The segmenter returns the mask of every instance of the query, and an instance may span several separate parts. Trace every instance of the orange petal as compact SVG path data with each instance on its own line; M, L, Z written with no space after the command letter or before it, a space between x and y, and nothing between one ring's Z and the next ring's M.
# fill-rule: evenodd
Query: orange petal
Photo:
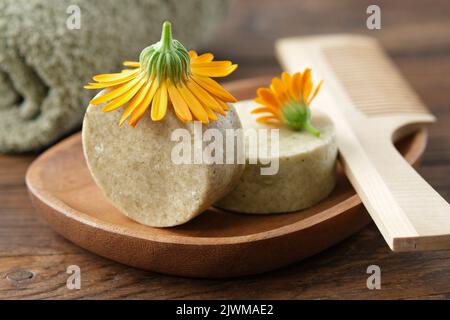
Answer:
M163 81L158 89L155 94L155 96L152 103L151 114L151 119L154 121L158 121L164 118L165 115L167 111L168 98L167 91L167 86L165 81Z
M92 83L87 84L89 85L84 86L84 88L89 89L99 89L111 87L127 82L137 77L136 73L131 75L122 79L117 80L113 81L106 82Z
M143 74L140 74L139 76L125 84L124 84L109 92L105 94L95 98L91 100L91 104L96 105L103 103L116 98L123 94L131 89L139 83L143 77Z
M309 96L312 90L312 86L313 86L311 78L311 70L312 69L308 68L304 71L302 79L302 85L303 99L304 101L308 101Z
M214 98L221 106L224 111L228 111L229 109L229 107L227 103L223 101L218 98L214 97Z
M119 121L119 126L121 126L134 110L143 102L152 86L153 82L151 81L147 81L147 82L139 91L133 98L123 112ZM147 108L149 104L150 103L147 103Z
M281 79L283 84L285 88L289 88L291 85L291 80L292 78L290 74L286 72L283 72L282 75Z
M196 51L192 50L190 50L189 53L190 58L193 59L194 59L198 56Z
M276 97L272 91L270 89L266 88L259 88L257 91L258 97L263 101L257 101L258 103L263 102L262 104L267 105L277 106L280 104L279 103Z
M213 95L224 101L229 102L235 102L238 100L233 96L225 89L218 83L214 80L210 78L206 77L192 75L191 78L193 80L207 91Z
M208 123L209 121L207 112L206 112L201 104L196 98L188 89L184 84L180 83L180 85L176 88L188 106L194 117L203 123Z
M217 116L215 112L210 108L207 106L203 105L203 106L205 110L208 115L208 118L211 120L215 121L217 120Z
M131 61L124 61L123 64L124 66L131 67L139 68L140 67L140 63L139 62Z
M270 107L258 107L260 108L256 108L251 111L252 114L268 113L272 113L271 114L278 117L280 113L281 112L277 109Z
M308 106L311 103L318 93L323 83L323 80L321 80L315 90L312 96L309 100L308 102Z
M132 74L137 74L140 70L138 67L137 69L125 70L119 73L106 74L102 74L94 76L92 80L99 82L107 82L119 80L129 76Z
M129 124L133 127L136 125L150 105L154 96L156 92L159 87L159 84L157 80L153 80L152 86L151 87L146 94L145 98L144 99L131 113Z
M102 109L103 112L109 112L115 110L119 108L132 99L144 84L145 83L145 79L141 79L141 81L135 86L130 90L124 94L106 104Z
M298 101L300 101L300 96L302 88L302 74L298 72L293 75L293 78L291 83L290 92L292 97Z
M202 68L226 68L232 66L232 62L230 61L217 61L207 62L197 61L198 60L191 62L191 67Z
M282 103L286 101L288 98L286 91L287 88L285 88L282 82L279 78L275 77L272 80L271 85L271 89L275 95L278 100Z
M184 122L193 120L192 119L192 115L190 111L189 112L189 108L183 98L179 92L175 87L173 84L169 84L168 87L168 91L170 99L174 108L174 110L178 118Z
M280 121L277 117L273 116L263 116L258 118L255 120L259 123L268 124L279 124L280 122Z
M191 64L191 69L193 74L196 75L210 77L223 77L227 76L236 70L237 66L236 64L231 65L227 66L196 66L195 64ZM215 62L211 62L209 63L213 63Z
M205 53L201 55L192 59L194 63L201 62L209 62L213 61L214 57L213 54L209 53Z
M222 114L224 114L224 111L214 98L205 90L194 81L187 81L186 85L189 89L197 98L202 104L202 105Z

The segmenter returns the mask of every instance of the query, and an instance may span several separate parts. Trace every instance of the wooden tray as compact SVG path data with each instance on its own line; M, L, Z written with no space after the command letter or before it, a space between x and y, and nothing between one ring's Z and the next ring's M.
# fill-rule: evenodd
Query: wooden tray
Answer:
M33 162L27 172L26 181L34 206L54 230L77 245L104 257L135 267L173 275L210 278L231 277L265 272L290 264L319 252L348 237L372 221L358 197L340 169L337 188L328 198L312 208L295 213L261 216L237 214L212 208L187 224L173 228L159 229L141 225L127 218L111 205L96 186L89 173L83 156L80 134L75 134L48 150ZM409 163L417 163L426 146L427 136L424 128L396 144ZM230 83L227 87L240 99L252 98L256 88L270 82L266 77Z

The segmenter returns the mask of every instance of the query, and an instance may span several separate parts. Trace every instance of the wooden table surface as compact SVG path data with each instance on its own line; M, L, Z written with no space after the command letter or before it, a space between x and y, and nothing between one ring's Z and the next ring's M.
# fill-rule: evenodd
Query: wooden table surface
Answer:
M1 155L0 160L0 298L59 298L203 299L280 299L327 298L412 299L421 298L450 299L450 251L392 254L373 224L335 247L295 265L265 274L237 279L221 280L203 280L172 277L134 269L96 256L70 243L53 232L34 211L30 203L24 181L25 170L36 155ZM219 57L228 57L239 63L240 67L233 78L243 78L260 75L274 74L280 71L273 53L273 43L276 38L287 36L343 32L353 32L371 35L378 38L417 92L438 118L438 122L430 127L429 145L424 156L420 174L449 201L450 195L450 2L446 0L428 1L406 1L314 0L298 1L242 0L234 3L228 18L222 22L215 38L205 46ZM382 14L382 29L374 31L366 30L366 7L373 3L380 5ZM81 266L82 289L77 290L66 289L66 268L69 264ZM366 286L366 268L373 263L381 267L381 290L368 290Z

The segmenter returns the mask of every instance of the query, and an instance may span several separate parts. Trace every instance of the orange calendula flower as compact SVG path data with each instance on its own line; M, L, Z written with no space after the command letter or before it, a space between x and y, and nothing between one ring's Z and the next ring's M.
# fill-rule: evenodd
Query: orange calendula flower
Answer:
M228 109L227 102L236 102L236 99L211 77L224 77L230 75L238 66L229 61L214 61L214 56L210 53L199 55L194 51L188 52L180 42L172 38L171 25L167 20L163 25L161 40L153 45L146 48L141 52L139 62L125 61L123 65L130 68L118 73L97 75L92 78L96 82L85 85L85 89L97 89L110 88L108 92L91 100L91 104L96 105L106 103L101 110L107 112L115 110L127 104L118 125L122 125L129 117L129 124L134 127L142 117L147 109L151 109L150 115L152 120L157 121L162 120L166 114L169 105L171 105L177 117L184 122L195 120L207 123L211 120L217 120L217 113L224 115Z
M283 125L293 130L305 130L316 136L320 136L320 132L311 124L311 112L309 106L319 91L323 81L320 82L314 90L311 75L311 69L307 69L302 73L298 72L293 75L283 71L281 78L274 77L269 88L258 88L255 102L264 106L253 109L252 113L261 115L256 121L266 124Z

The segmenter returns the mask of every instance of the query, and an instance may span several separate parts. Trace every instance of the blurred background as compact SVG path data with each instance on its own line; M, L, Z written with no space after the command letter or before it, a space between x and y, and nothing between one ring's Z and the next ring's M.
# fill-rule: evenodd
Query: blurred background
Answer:
M239 63L239 69L232 77L241 78L257 75L271 74L280 71L274 55L274 42L279 38L283 37L345 32L369 35L379 39L386 50L425 101L442 105L449 104L448 96L443 91L440 97L430 94L440 90L447 91L450 87L450 7L450 2L445 0L436 0L431 2L416 0L381 1L361 0L343 0L339 1L327 0L284 0L280 1L266 0L236 0L231 3L229 14L220 24L214 37L206 47L217 55L230 58ZM381 9L381 30L368 30L366 26L367 7L372 4L377 4Z

